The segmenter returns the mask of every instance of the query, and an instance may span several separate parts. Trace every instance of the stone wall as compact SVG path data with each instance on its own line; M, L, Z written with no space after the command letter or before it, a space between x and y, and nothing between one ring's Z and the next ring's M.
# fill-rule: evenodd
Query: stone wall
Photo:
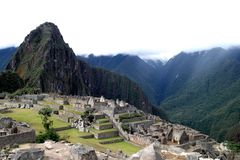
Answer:
M133 122L129 123L133 129L136 129L139 125L142 126L142 127L147 129L148 128L154 123L153 120L145 120L141 121Z
M64 127L55 128L54 127L55 131L60 131L67 130L72 128L74 128L70 126L66 126Z
M155 141L149 137L144 136L140 135L135 135L129 134L128 137L129 135L129 140L134 143L139 145L145 147L153 143Z
M106 124L102 125L103 124L98 124L94 125L94 128L98 130L102 130L109 129L113 128L113 124L109 123L110 124Z
M118 106L114 108L113 113L114 114L126 113L130 112L134 112L136 109L136 108L129 105L126 105L128 106L120 107Z
M13 134L5 136L0 136L0 148L2 148L7 145L19 144L26 143L30 143L35 142L35 130L31 129L25 129L25 131L20 133Z
M119 132L117 131L111 131L109 132L95 133L94 132L94 136L96 139L100 139L114 137L119 135Z
M6 113L8 110L8 108L0 108L0 113Z

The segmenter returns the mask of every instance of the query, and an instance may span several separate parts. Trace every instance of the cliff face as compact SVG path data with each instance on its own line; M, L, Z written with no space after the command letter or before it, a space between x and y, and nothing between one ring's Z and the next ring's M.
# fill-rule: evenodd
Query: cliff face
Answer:
M107 98L118 98L126 101L145 111L151 112L151 106L140 88L134 83L128 79L108 71L92 68L84 62L80 60L78 60L73 51L64 40L57 26L52 23L44 23L31 32L17 50L15 56L8 64L7 69L14 70L25 82L26 86L38 88L43 92L56 92L61 94L74 95L88 95L99 96L103 95Z

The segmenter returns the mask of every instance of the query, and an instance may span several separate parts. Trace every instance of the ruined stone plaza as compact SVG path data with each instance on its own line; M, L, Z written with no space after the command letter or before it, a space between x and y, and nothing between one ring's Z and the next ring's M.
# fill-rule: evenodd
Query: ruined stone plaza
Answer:
M0 113L4 114L14 109L31 110L35 110L37 111L43 107L49 107L53 109L53 115L70 125L56 129L57 131L66 130L73 128L75 128L81 132L85 132L85 134L79 137L85 139L93 138L98 139L101 145L112 144L127 141L140 147L147 147L154 143L158 143L163 148L167 148L171 150L171 147L181 148L185 152L196 152L205 157L214 158L220 157L220 152L216 150L215 145L218 145L218 143L206 135L195 130L178 124L174 124L162 119L159 117L144 112L121 100L112 100L104 98L103 96L99 97L84 96L80 97L55 95L56 94L43 94L39 95L23 95L11 100L7 98L0 100ZM35 132L26 122L18 122L6 117L0 117L0 148L9 145L27 143L35 142ZM108 151L108 155L119 159L123 159L129 157L123 153L121 154Z

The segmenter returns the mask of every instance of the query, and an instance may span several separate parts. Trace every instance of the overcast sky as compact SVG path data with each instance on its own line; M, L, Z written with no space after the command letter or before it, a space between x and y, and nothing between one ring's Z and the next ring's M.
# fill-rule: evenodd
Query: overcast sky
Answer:
M2 0L0 3L0 48L13 45L18 46L23 41L25 36L32 30L42 23L47 21L55 23L59 28L65 40L73 49L76 54L88 54L93 53L97 55L104 54L113 54L121 52L138 54L143 57L162 58L168 58L182 51L189 51L202 49L219 46L227 47L233 45L240 45L240 0L232 0L43 0L39 1L33 0Z

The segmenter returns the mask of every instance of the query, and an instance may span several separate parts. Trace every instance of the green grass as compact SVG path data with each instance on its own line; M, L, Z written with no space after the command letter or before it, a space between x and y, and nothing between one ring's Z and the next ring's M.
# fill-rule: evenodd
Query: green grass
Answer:
M57 132L59 133L61 137L67 137L67 140L73 143L79 143L93 147L98 150L101 151L107 151L105 150L110 149L114 152L121 150L125 153L129 155L135 153L141 149L141 148L130 143L126 142L121 142L110 144L99 144L100 140L98 140L94 138L85 139L79 137L84 135L88 135L91 133L81 132L80 132L76 129L70 129L68 130L61 131ZM8 116L18 121L22 121L26 122L39 133L39 131L43 131L44 130L41 123L41 117L39 116L37 111L30 109L12 109L13 112L10 113L0 114L0 116ZM69 124L61 120L57 119L57 117L53 116L50 118L54 121L53 122L55 128L62 127L69 125ZM107 139L101 139L104 140L110 140L113 138L109 138ZM112 131L117 129L111 129L107 131Z
M49 101L43 100L44 101L39 101L43 104L48 106L57 105L61 105L53 101Z
M125 153L129 155L131 155L134 153L138 152L141 148L130 143L125 141L111 144L99 144L100 140L98 140L94 138L90 138L86 139L82 138L78 138L82 135L85 135L90 133L80 132L76 129L68 129L70 130L61 131L57 132L59 133L61 137L68 137L67 140L73 143L79 143L93 147L97 150L101 151L105 151L108 149L112 150L114 152L118 152L116 151L121 150ZM109 138L109 141L110 140L114 138ZM108 139L102 139L104 140L108 140Z
M42 125L42 121L40 116L36 110L30 109L12 109L12 112L1 114L0 115L1 116L7 116L12 118L17 121L26 122L33 128L35 129L38 134L40 131L44 131L44 129ZM49 118L53 121L53 127L56 128L68 126L69 124L59 119L55 116L53 114L53 116Z
M63 105L65 109L66 108L70 109L74 109L76 108L72 106L74 105L68 104L70 105Z
M106 118L104 118L96 120L97 123L105 123L110 121Z
M102 139L99 139L99 142L105 141L109 141L117 139L122 139L122 137L118 136L115 137Z
M72 109L67 110L68 112L79 115L83 115L83 113L79 111Z
M120 120L121 123L123 120L127 120L137 117L141 117L144 115L137 113L121 113L123 114L119 114L117 115L119 120Z
M118 131L118 130L114 128L103 130L97 130L94 128L92 128L89 130L95 133L103 133L107 132Z

